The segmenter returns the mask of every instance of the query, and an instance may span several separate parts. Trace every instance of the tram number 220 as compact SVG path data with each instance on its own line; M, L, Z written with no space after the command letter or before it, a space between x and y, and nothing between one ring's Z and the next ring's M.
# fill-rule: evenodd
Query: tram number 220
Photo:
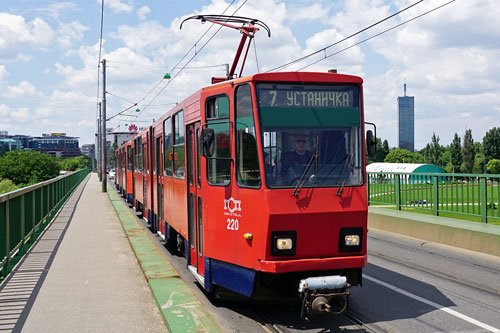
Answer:
M239 229L239 221L236 219L232 219L228 218L227 221L227 228L228 230L232 230L234 231Z

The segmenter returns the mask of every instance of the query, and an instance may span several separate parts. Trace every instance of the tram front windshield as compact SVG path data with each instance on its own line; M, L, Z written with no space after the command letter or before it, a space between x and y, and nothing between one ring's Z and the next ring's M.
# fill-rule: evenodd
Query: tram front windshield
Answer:
M291 188L300 184L304 187L358 186L363 183L360 96L359 87L355 85L269 84L257 84L257 95L266 183L270 188Z

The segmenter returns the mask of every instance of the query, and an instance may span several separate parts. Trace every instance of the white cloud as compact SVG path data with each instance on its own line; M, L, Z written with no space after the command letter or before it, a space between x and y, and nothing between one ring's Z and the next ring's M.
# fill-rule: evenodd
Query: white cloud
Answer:
M327 16L330 9L326 7L324 7L322 3L315 2L307 6L301 4L298 6L290 6L289 11L288 18L290 22L298 23L303 24L308 21L326 21Z
M151 11L151 9L147 6L142 6L137 12L138 17L142 20L145 20L147 16Z
M91 46L80 46L77 52L75 52L83 66L79 69L69 65L64 65L59 62L55 63L56 73L61 76L63 80L60 85L68 89L74 89L80 91L88 91L97 85L97 61L99 49L99 43Z
M106 1L105 2L105 6L106 5L111 9L116 12L132 12L133 8L133 5L121 2L120 0L108 0ZM102 3L100 2L102 1L98 0L99 3Z
M76 43L82 41L85 31L89 30L89 27L85 26L77 21L73 21L69 23L60 23L57 32L57 40L60 45L65 48L68 48L72 46Z
M136 27L132 27L127 25L122 25L118 27L118 31L115 33L111 33L110 36L119 40L123 41L126 47L138 51L146 52L157 49L166 43L169 39L169 33L168 29L159 23L154 21L151 21L142 23Z
M5 13L0 13L0 59L12 60L22 58L26 59L27 56L23 55L24 51L28 48L42 49L50 44L54 38L54 32L48 24L40 18L36 18L30 22L26 22L22 16Z
M23 99L29 97L36 97L41 95L31 83L25 80L21 81L18 85L10 86L5 79L9 74L6 69L4 65L0 65L0 97L10 99L17 99L19 98Z
M62 12L73 10L77 10L77 6L75 3L71 2L56 2L48 5L44 7L37 8L37 12L41 13L57 20Z

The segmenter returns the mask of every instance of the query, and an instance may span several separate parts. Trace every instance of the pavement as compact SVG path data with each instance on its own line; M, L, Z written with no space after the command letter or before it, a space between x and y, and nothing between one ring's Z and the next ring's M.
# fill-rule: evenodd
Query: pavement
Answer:
M150 289L116 213L106 193L102 193L96 174L91 174L80 184L53 222L40 237L9 276L0 286L0 331L27 332L157 332L167 331L167 327L151 293Z

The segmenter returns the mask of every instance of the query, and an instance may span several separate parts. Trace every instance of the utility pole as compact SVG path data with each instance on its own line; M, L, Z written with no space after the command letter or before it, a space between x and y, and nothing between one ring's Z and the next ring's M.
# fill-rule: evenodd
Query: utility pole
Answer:
M95 152L96 148L94 143L94 149L92 151L92 156L91 154L92 162L92 172L95 172L96 170L96 158L95 160L96 154L96 150Z
M102 181L102 175L101 168L102 164L101 161L101 141L102 143L101 134L101 102L99 102L98 105L99 112L99 116L97 122L98 127L97 142L97 148L96 146L97 152L96 156L97 162L97 167L98 177L99 181Z
M103 68L103 94L102 107L101 128L102 142L101 146L102 152L102 192L107 192L107 172L106 174L107 169L106 165L107 161L106 132L106 60L104 59L102 60Z

